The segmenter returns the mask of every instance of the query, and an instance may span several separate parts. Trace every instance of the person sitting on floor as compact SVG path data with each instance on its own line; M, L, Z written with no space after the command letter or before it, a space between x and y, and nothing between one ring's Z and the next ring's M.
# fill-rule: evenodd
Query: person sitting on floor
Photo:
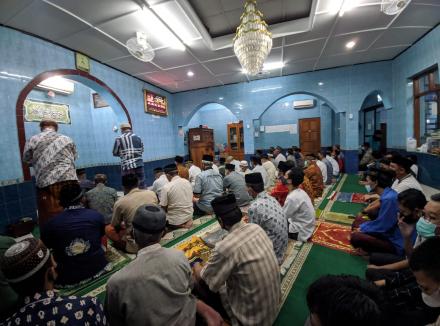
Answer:
M161 192L165 184L169 182L162 168L158 167L153 170L155 180L152 185L153 186L148 187L148 190L150 190L156 193L157 197L160 198Z
M325 187L325 185L327 185L328 178L327 175L327 168L326 164L319 159L317 155L314 155L316 164L320 170L321 171L323 186L323 190Z
M301 148L297 147L298 146L293 146L294 155L296 162L295 166L299 167L304 168L304 164L305 158L302 152Z
M317 155L318 160L325 164L326 170L326 174L327 176L325 184L327 185L331 185L333 182L333 167L329 160L327 160L325 156L320 152L318 152ZM324 173L323 174L324 176Z
M223 191L223 180L219 172L214 171L212 167L213 165L213 157L210 155L203 155L202 161L202 165L203 171L197 176L193 192L196 199L194 202L194 216L201 216L212 213L211 201L215 198L222 195Z
M267 183L268 189L269 189L274 187L276 182L278 173L276 168L275 166L270 160L267 154L262 154L261 157L262 166L264 167L267 173L268 179L268 185Z
M106 286L106 301L105 308L110 324L116 326L121 325L176 325L183 326L195 325L196 319L196 312L202 316L206 321L215 322L211 325L221 325L222 319L218 313L191 294L192 282L191 268L188 261L183 252L172 248L164 248L159 243L165 232L167 220L165 212L159 207L155 205L142 205L136 211L133 221L133 236L138 246L139 250L136 258L121 270L112 275Z
M233 325L272 325L277 316L280 302L280 272L277 259L274 252L272 243L263 229L255 223L242 223L242 213L238 207L234 195L230 194L214 199L211 204L221 227L229 232L224 239L216 244L206 265L202 267L198 262L193 267L194 279L199 284L204 282L213 293L220 293L222 304L228 314Z
M396 179L392 185L392 189L393 189L398 193L411 188L423 191L419 183L412 173L411 168L413 164L410 160L404 157L400 156L394 156L391 161L391 167L394 171L396 175Z
M419 169L417 163L418 163L418 159L417 156L412 154L413 155L409 155L405 157L412 162L412 164L410 168L413 175L417 180L418 178L418 171Z
M175 164L171 164L164 167L165 174L169 181L163 188L161 192L160 204L165 211L169 228L173 229L184 228L188 228L192 227L193 215L192 188L190 182L186 179L183 178L178 175L178 168Z
M145 204L157 204L158 200L156 195L153 191L140 189L138 188L139 180L135 174L127 174L122 177L122 183L124 190L125 196L119 199L115 204L111 224L106 226L105 231L107 237L113 242L113 246L129 253L136 253L138 249L131 232L132 228L132 221L137 208Z
M87 179L86 169L77 169L76 171L78 179L80 186L83 191L88 191L94 188L95 186L94 182L90 181L92 180Z
M223 186L224 190L227 190L235 195L237 201L237 205L241 207L250 204L251 198L247 190L245 181L245 177L239 173L235 171L235 167L233 164L227 163L225 167L226 169L226 175L223 181Z
M341 275L327 275L320 278L310 285L307 294L307 304L310 312L310 316L305 325L308 326L358 326L383 325L384 313L383 309L384 301L379 289L373 285L355 276Z
M255 156L255 155L250 158L252 166L253 167L251 171L253 173L260 173L262 176L264 183L265 189L269 188L268 187L268 176L266 170L261 164L261 159L259 156Z
M380 207L376 220L367 221L362 216L358 216L353 223L352 227L353 231L350 241L354 248L357 248L360 254L371 253L388 253L403 256L404 252L403 247L403 239L398 226L398 193L391 188L394 175L390 171L382 170L371 170L367 176L367 180L368 184L374 192L380 196ZM414 243L415 237L415 231L412 237Z
M316 156L313 154L309 154L305 156L307 160L307 165L304 171L305 176L310 180L314 193L315 197L321 197L324 189L323 174L322 176L321 170L318 166L316 162Z
M218 165L219 172L222 177L225 177L226 173L225 166L226 162L225 164L225 159L224 157L220 157L218 163L219 161L219 167Z
M12 314L17 304L18 300L18 296L7 281L3 273L0 268L0 296L2 299L2 303L0 306L0 321L2 321L7 317ZM0 235L0 261L7 249L16 243L15 239L11 237L7 236Z
M271 196L275 197L282 207L284 204L289 192L289 188L287 186L287 179L285 176L286 172L290 170L290 169L294 167L293 163L290 161L283 162L283 161L279 163L278 168L278 179L275 185L275 186L270 193Z
M370 163L374 162L373 151L371 147L370 148L370 143L366 142L362 145L361 149L362 151L362 156L359 163L359 170L361 171L365 171Z
M185 166L183 157L178 155L178 156L175 157L175 165L177 166L178 172L179 177L189 180L189 171L187 167ZM160 196L159 197L160 199Z
M337 178L338 177L340 172L339 168L339 164L338 163L332 155L332 152L328 150L326 152L326 160L328 160L331 164L332 165L332 169L333 177Z
M186 161L186 165L188 169L189 173L189 180L193 188L194 188L197 175L201 173L202 172L200 168L198 166L194 165L192 161Z
M287 153L286 161L290 161L294 163L294 166L296 166L296 159L294 153L294 149L292 148L288 148Z
M287 185L289 189L289 194L286 199L283 209L286 217L289 223L289 238L303 242L306 242L311 236L315 228L315 210L309 197L305 191L299 188L304 180L304 173L302 169L298 167L296 167L287 172Z
M239 166L240 170L239 173L244 176L249 173L251 173L251 169L250 171L248 163L246 160L242 160L241 162L240 160Z
M11 246L4 254L1 260L1 269L7 280L20 298L19 305L14 314L4 321L4 325L64 325L68 326L87 325L108 325L102 306L95 297L86 296L82 297L68 296L61 296L54 292L54 284L58 278L57 265L49 250L40 240L33 238L27 238Z
M440 232L440 193L431 197L431 201L427 203L424 194L418 190L414 189L408 189L398 195L399 207L399 227L404 240L404 245L406 257L408 258L412 255L413 249L429 238L436 236L436 230ZM409 268L408 260L399 256L383 254L372 254L370 257L370 263L366 272L367 279L374 281L380 280L385 276L391 274L395 271L403 270ZM417 237L413 247L412 243L412 235L416 228ZM421 217L422 213L425 215Z
M282 207L276 199L268 194L264 189L264 183L260 173L252 173L245 176L246 184L250 195L255 199L251 204L248 211L249 222L257 224L262 227L271 240L273 244L274 251L280 265L283 261L284 255L287 248L288 236L288 223Z
M225 161L225 163L233 164L235 167L237 172L241 171L240 170L240 161L236 160L233 156L228 156Z
M58 276L57 283L61 286L68 286L77 284L82 281L91 279L96 277L103 273L106 269L111 268L106 259L101 244L101 238L103 237L105 225L103 216L95 210L84 208L82 204L83 193L78 183L63 186L60 192L60 203L64 210L46 223L41 229L41 239L48 248L53 249L54 257L58 264L57 268Z
M273 153L274 161L274 165L278 168L279 163L282 161L286 162L286 157L280 152L282 152L282 148L279 146L278 146L274 149Z
M118 198L117 192L115 189L106 186L107 178L105 174L96 174L94 180L96 186L85 194L86 203L87 207L95 210L102 214L104 217L105 224L109 224L111 221L113 210L114 205Z

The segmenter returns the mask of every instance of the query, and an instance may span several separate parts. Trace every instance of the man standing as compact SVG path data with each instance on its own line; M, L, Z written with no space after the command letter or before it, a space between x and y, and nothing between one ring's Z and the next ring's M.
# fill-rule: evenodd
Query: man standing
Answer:
M246 183L245 182L245 178L239 173L235 171L235 165L228 163L226 166L226 175L223 181L223 189L228 190L235 195L238 206L244 206L248 205L251 199L247 191Z
M284 161L284 162L286 161L286 157L280 152L282 151L281 147L277 146L274 150L273 153L274 159L275 157L274 164L277 168L279 163L279 162Z
M86 201L88 208L94 209L100 213L104 216L105 224L109 224L111 221L113 210L114 205L118 198L117 192L115 189L106 186L107 178L105 174L96 174L94 180L96 186L85 194Z
M162 168L158 167L160 168L155 168L153 171L155 179L155 180L152 185L153 186L148 187L148 190L150 190L156 193L157 197L160 198L162 189L163 189L164 185L168 183L169 182Z
M139 188L142 189L144 188L144 180L145 176L144 167L142 156L144 149L143 143L140 137L133 133L130 123L122 123L120 126L121 136L117 137L114 144L113 151L113 156L119 156L121 159L121 170L122 176L129 174L134 174L138 177L139 183Z
M192 224L193 213L192 190L191 184L188 180L183 178L178 175L178 168L175 164L171 164L164 167L164 171L169 182L163 188L159 197L161 206L165 210L168 224L170 229L186 228L190 228Z
M189 172L188 168L184 165L184 158L181 156L176 156L175 159L175 163L177 167L178 171L178 175L182 178L189 180Z
M110 324L115 326L130 325L134 326L143 325L164 325L187 326L195 325L196 319L196 312L210 325L221 325L222 319L218 313L191 294L192 282L191 268L187 259L183 253L175 249L162 247L159 242L165 232L166 222L165 212L156 205L142 205L137 210L133 220L133 232L139 251L136 258L132 262L112 276L107 283L105 308Z
M277 179L277 175L278 175L277 169L274 164L270 161L268 155L264 153L261 157L262 166L264 167L267 173L268 179L268 185L267 183L268 188L270 188L274 187Z
M208 262L204 267L196 263L193 268L194 276L197 282L204 281L211 291L220 294L222 304L229 316L233 325L256 325L267 326L272 325L277 315L280 301L280 273L277 259L274 253L272 243L262 228L256 224L242 222L242 213L237 205L233 193L214 199L211 204L221 227L229 232L224 239L217 243L214 248Z
M273 248L279 264L282 263L287 246L288 240L288 223L282 207L276 199L268 194L264 189L263 180L260 173L252 173L245 176L247 186L250 195L255 199L251 204L248 210L249 222L257 224L264 230L273 243Z
M41 133L33 136L25 146L23 156L23 161L33 167L36 180L38 213L40 226L47 222L52 217L63 210L59 203L59 192L64 184L78 183L74 162L77 157L76 147L72 139L64 135L57 133L58 125L54 120L44 120L40 121L40 127Z
M113 241L113 245L117 248L125 251L129 253L136 253L138 250L137 246L132 236L132 221L138 207L145 204L157 204L158 200L156 194L149 190L142 190L138 188L139 180L135 174L130 174L122 176L122 184L124 188L125 196L119 199L115 204L111 224L105 227L105 232L108 238Z
M196 179L195 184L193 191L195 197L199 199L194 202L194 215L201 216L212 213L211 201L215 198L222 195L223 189L223 180L219 172L214 171L212 167L213 165L213 157L210 155L203 155L202 160L202 165L203 171L198 175Z

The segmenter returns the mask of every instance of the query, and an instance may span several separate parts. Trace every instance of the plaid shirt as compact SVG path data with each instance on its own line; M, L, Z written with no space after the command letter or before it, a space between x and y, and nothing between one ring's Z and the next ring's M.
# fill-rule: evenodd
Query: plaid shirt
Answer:
M221 241L217 243L207 264L202 270L201 276L212 291L220 293L223 304L231 319L233 325L272 325L277 315L280 301L280 273L277 260L273 250L272 243L262 228L254 223L245 224L241 222L233 226L227 236Z
M77 180L77 177L74 162L77 157L76 147L71 138L58 133L52 130L46 130L36 135L32 136L25 146L23 156L23 161L33 167L35 174L37 187L43 188L62 181Z
M143 143L140 137L132 132L131 131L123 133L120 137L116 137L113 150L113 155L121 157L121 167L124 171L138 168L143 166L143 162L142 155L144 150Z

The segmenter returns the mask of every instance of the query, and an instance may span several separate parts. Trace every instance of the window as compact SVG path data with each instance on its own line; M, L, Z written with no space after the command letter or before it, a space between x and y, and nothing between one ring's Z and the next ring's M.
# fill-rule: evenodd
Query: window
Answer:
M418 145L425 143L430 139L433 141L433 146L437 148L440 141L440 121L439 117L440 101L440 87L438 79L438 67L435 68L422 73L413 78L414 110L414 134Z

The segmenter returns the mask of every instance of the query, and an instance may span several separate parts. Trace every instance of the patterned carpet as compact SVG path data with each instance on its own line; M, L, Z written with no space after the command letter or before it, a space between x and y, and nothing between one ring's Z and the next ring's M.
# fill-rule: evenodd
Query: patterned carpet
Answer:
M350 254L354 254L354 248L351 246L350 241L351 227L338 224L321 221L319 221L311 240L313 243L333 249L345 252Z

